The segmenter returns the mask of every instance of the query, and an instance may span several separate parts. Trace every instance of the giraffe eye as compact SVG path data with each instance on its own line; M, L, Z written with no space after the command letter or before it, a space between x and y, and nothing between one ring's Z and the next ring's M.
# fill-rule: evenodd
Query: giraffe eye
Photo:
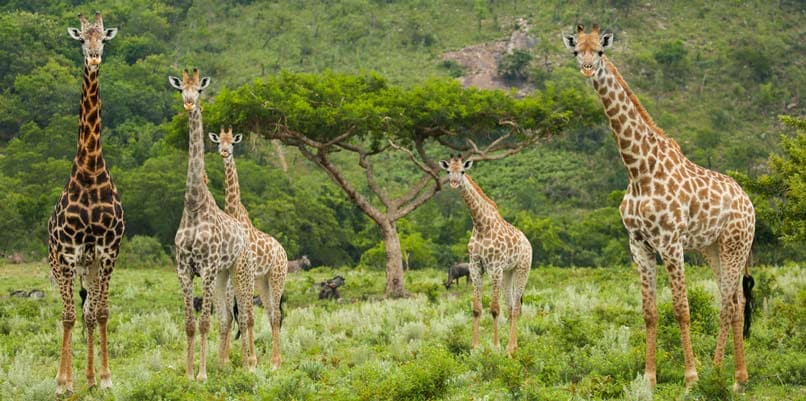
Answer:
M603 51L601 49L599 52L598 50L598 55L601 57L603 55Z
M578 51L574 50L573 53L574 56L577 56L578 55Z

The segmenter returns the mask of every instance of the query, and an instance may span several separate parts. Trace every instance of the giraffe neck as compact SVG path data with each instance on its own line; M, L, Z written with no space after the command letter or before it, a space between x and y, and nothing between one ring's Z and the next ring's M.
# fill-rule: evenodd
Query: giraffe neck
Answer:
M238 176L234 158L231 154L230 156L224 159L225 171L225 186L226 190L225 211L228 214L234 217L240 221L249 221L248 213L241 203L240 189Z
M206 185L205 172L203 131L202 118L199 105L189 112L189 152L188 169L185 196L185 207L194 210L201 206L206 201L213 198Z
M592 79L593 86L597 93L602 103L623 162L631 181L636 181L651 174L654 169L655 164L659 162L657 148L661 147L674 152L680 152L679 147L675 141L665 135L661 129L657 126L614 66L604 55L601 65Z
M501 217L494 202L488 198L477 184L472 179L469 175L465 174L459 187L459 190L469 210L474 227L478 230L489 228L494 221Z
M74 160L74 166L76 171L84 174L93 175L106 171L105 161L103 157L100 134L101 128L101 103L99 95L99 85L98 78L99 68L92 70L85 60L81 97L79 129L79 135L77 145L77 150Z

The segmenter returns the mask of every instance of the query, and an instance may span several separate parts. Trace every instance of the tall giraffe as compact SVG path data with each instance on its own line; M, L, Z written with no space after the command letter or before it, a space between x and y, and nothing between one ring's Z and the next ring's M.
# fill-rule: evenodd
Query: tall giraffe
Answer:
M192 76L185 70L181 79L170 75L169 83L182 93L184 108L189 112L189 156L183 214L175 239L177 273L183 290L186 318L187 350L186 373L189 380L193 380L194 340L196 325L192 299L193 279L196 274L202 278L202 308L199 323L199 331L201 335L199 371L196 378L200 381L206 381L206 356L207 334L210 327L209 315L214 284L216 305L220 322L219 358L222 364L228 362L229 336L232 318L226 299L227 287L231 276L237 301L242 307L242 316L238 323L240 331L245 334L242 339L243 358L246 368L253 370L256 364L252 327L254 323L252 307L252 295L254 291L253 267L245 256L246 246L246 233L241 223L218 208L208 189L205 172L202 116L199 101L200 92L210 84L210 77L200 78L199 70L194 69Z
M594 25L591 34L585 34L583 25L578 25L576 34L564 36L564 43L577 57L582 75L592 78L592 84L601 100L628 176L629 184L620 208L623 223L629 233L630 249L641 276L643 309L647 336L645 375L654 386L656 382L655 358L657 321L656 296L656 252L660 254L668 273L673 296L674 314L680 327L685 361L685 380L688 387L698 379L689 331L690 317L685 285L684 250L692 249L699 250L707 260L718 280L722 302L714 365L721 365L729 327L733 332L735 363L735 390L739 391L748 379L743 347L743 318L749 319L749 305L745 305L745 297L749 298L752 279L749 275L749 256L754 235L755 213L749 197L733 179L695 164L684 156L678 144L658 128L614 66L602 52L612 44L613 34L600 34L598 25ZM738 291L741 284L745 291Z
M76 317L73 299L75 273L79 275L88 292L88 298L83 307L83 317L87 334L87 359L86 374L88 386L95 387L94 350L94 327L98 323L101 352L101 388L112 387L111 374L108 363L107 324L109 316L108 299L109 282L117 258L124 229L123 211L116 187L112 182L103 157L100 137L101 129L101 107L98 78L104 43L114 38L117 32L116 28L104 28L101 13L96 13L95 22L90 22L80 14L81 28L68 28L69 35L82 43L84 58L84 69L80 108L78 142L70 177L49 220L49 262L53 279L59 286L63 304L62 320L63 332L60 361L57 377L57 394L73 393L71 337Z
M234 159L233 145L239 143L242 138L241 134L233 135L231 126L227 132L222 127L220 135L213 133L208 134L212 142L218 144L218 150L224 161L226 180L226 199L224 211L235 218L243 224L247 234L248 243L247 254L255 267L255 281L257 289L271 324L272 332L272 353L271 362L273 370L279 368L282 360L279 345L282 320L281 300L284 288L288 265L288 261L286 252L280 243L273 237L255 228L250 219L248 212L241 201L239 182Z
M474 289L473 309L474 321L472 346L477 349L479 342L479 327L482 310L481 294L482 284L482 272L486 271L491 277L492 291L490 308L493 320L493 344L499 348L498 321L500 296L499 290L503 282L505 300L509 316L510 329L507 353L511 356L517 349L517 323L521 310L522 296L528 279L532 258L532 248L526 236L519 230L503 219L497 209L496 205L465 172L472 167L472 160L463 161L460 155L449 160L440 160L440 166L447 171L451 187L459 190L469 210L473 223L473 230L468 244L469 258L469 270Z

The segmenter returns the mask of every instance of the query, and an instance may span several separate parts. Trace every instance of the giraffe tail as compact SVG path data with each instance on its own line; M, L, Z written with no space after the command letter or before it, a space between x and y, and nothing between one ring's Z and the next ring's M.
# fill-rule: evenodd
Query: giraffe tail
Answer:
M81 300L81 304L82 322L84 321L83 317L84 313L84 307L88 293L84 286L83 285L83 279L79 279L80 283L80 287L79 294ZM86 339L86 325L85 323L83 333Z
M755 282L749 271L752 258L752 250L747 259L745 267L745 273L742 279L742 287L743 293L745 300L744 313L743 338L749 338L753 312L755 308L755 304L752 292Z
M233 304L233 315L237 330L235 337L234 337L236 340L240 338L241 333L239 323L238 325L239 312L238 307L237 298L235 298Z

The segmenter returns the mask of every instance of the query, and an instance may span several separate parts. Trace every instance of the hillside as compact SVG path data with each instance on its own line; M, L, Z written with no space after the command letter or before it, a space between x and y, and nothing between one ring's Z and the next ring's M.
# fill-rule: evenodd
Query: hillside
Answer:
M196 66L214 78L204 102L214 102L217 93L281 71L358 74L376 71L394 84L407 87L435 78L449 79L468 73L458 63L446 61L446 54L509 39L519 18L528 20L531 48L503 64L521 87L577 94L581 109L596 108L596 100L559 39L577 23L597 22L616 35L610 56L659 125L678 141L690 159L723 172L735 170L754 176L765 171L768 154L778 150L778 114L803 115L806 107L800 98L806 87L801 2L787 1L652 3L632 1L541 2L391 1L266 1L98 2L78 5L54 0L38 2L10 1L1 6L0 75L0 200L5 206L0 214L0 251L35 259L44 256L45 222L67 176L75 145L75 126L81 70L79 45L67 37L64 27L77 25L76 14L101 9L107 25L119 27L121 33L106 46L102 71L104 151L127 208L129 235L148 236L136 243L156 241L168 250L179 217L186 151L172 121L180 109L178 98L165 84L166 76ZM534 244L536 264L598 266L629 263L626 243L615 206L627 180L603 120L599 123L567 130L562 136L506 160L480 165L474 173L509 219L524 227ZM377 232L328 179L291 149L285 154L291 167L286 175L278 166L273 145L252 136L248 150L238 153L241 177L270 177L267 181L251 178L244 186L244 198L257 225L278 236L292 255L311 254L319 265L374 265L371 250L379 245ZM408 218L402 236L409 239L415 267L443 265L462 258L463 239L470 225L454 193L442 193ZM803 260L802 248L780 245L768 223L760 222L762 261ZM207 167L216 196L222 193L218 158L210 156ZM448 223L454 227L450 236L440 232Z

